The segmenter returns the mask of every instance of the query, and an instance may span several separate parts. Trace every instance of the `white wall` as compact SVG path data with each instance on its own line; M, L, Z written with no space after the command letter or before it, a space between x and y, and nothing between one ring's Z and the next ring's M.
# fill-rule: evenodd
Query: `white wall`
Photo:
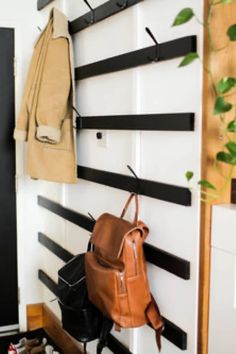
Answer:
M180 58L115 73L100 76L84 80L77 84L77 106L81 115L130 114L143 113L196 112L196 128L194 132L148 132L108 131L108 148L98 147L96 139L96 131L83 131L78 134L78 164L124 174L130 174L125 165L130 164L139 176L156 181L185 186L186 182L184 176L186 170L194 170L197 178L200 174L202 87L202 71L199 61L183 69L177 68ZM80 180L76 186L65 186L44 182L33 182L21 177L24 182L19 194L19 234L22 238L22 244L19 244L19 253L24 258L23 247L28 247L29 243L37 256L31 266L34 273L29 275L34 291L24 300L31 303L39 300L42 291L44 301L60 316L56 302L49 302L54 296L33 277L39 265L53 278L57 280L57 270L63 264L57 258L36 243L37 231L43 232L73 253L84 252L89 234L80 228L36 206L36 194L41 194L70 208L85 214L89 211L96 217L105 211L119 214L128 196L127 192ZM187 332L188 336L188 347L185 354L196 354L197 335L199 243L199 199L194 194L192 207L184 207L142 196L140 218L150 226L149 243L183 258L191 262L191 280L185 281L152 265L148 266L151 288L164 316ZM186 0L175 2L168 0L146 0L141 3L117 15L107 19L73 36L75 53L75 66L81 65L153 44L144 29L148 25L160 43L191 34L198 34L198 49L202 52L202 28L193 20L189 24L175 28L171 27L174 17L181 8L192 5L202 19L203 1L192 0L191 4ZM119 334L115 333L130 349L134 354L146 353L153 354L157 352L153 331L146 327L132 331L124 330ZM82 0L63 1L63 7L71 21L88 10ZM164 338L162 354L178 354L180 350ZM49 7L36 16L41 24L45 21ZM35 216L31 219L26 217L24 202L28 203L27 210L32 210ZM94 7L104 2L104 0L95 0L91 3ZM27 287L21 274L20 280L25 292ZM19 270L26 270L23 259ZM35 3L29 6L35 14ZM88 348L94 354L94 345ZM22 231L27 230L27 234Z
M236 205L221 205L213 206L212 217L212 238L211 243L212 247L211 266L210 308L209 329L209 354L235 353L236 349L235 331L236 321L236 263L236 240L235 235L236 221L235 217Z
M39 216L37 204L36 205L38 190L41 182L31 180L24 175L24 165L25 147L22 143L17 143L16 152L18 184L17 203L17 217L18 233L17 237L18 249L18 280L20 291L20 304L19 308L20 322L21 329L26 329L26 304L43 301L43 290L41 285L37 279L37 271L41 263L41 257L37 240ZM21 100L24 82L27 74L28 67L32 53L34 43L39 34L39 30L37 27L43 28L47 18L49 7L40 13L36 9L36 2L31 0L18 1L14 0L6 1L0 0L0 27L15 28L15 45L16 67L15 89L16 95L16 115L19 110L19 105ZM60 0L54 3L60 6Z

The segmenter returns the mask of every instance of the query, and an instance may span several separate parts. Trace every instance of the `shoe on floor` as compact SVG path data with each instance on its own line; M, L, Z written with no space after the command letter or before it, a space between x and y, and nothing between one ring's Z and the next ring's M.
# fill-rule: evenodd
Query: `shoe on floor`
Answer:
M54 353L54 349L53 346L49 345L46 345L45 350L45 354L53 354Z
M46 352L45 353L45 348L47 343L47 339L45 338L43 338L42 343L38 346L33 347L29 352L31 354L45 354Z
M40 340L36 338L34 339L28 339L24 337L25 338L20 339L20 340L17 344L11 343L8 350L8 354L26 354L34 347L40 344Z

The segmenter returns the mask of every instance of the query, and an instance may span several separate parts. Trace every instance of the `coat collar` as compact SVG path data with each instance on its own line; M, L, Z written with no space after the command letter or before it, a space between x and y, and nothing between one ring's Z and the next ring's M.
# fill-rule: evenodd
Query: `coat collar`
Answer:
M51 10L50 17L51 18L53 18L53 38L64 37L70 38L68 37L70 37L68 29L68 21L66 16L56 8L55 7Z
M65 15L56 8L55 7L51 10L48 22L46 26L37 39L34 46L35 48L41 38L45 33L49 26L53 26L53 31L52 38L56 38L63 37L70 38L70 36L68 28L68 21Z

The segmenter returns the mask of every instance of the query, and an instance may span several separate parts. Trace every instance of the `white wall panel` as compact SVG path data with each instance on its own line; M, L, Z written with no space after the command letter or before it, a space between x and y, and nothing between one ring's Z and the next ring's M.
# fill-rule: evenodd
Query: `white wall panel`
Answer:
M99 115L149 113L196 112L195 132L149 132L107 131L108 143L106 148L97 146L96 130L85 130L78 133L78 164L98 169L130 175L126 165L130 164L140 177L171 184L186 186L184 175L187 170L194 170L197 178L200 174L201 147L202 71L200 63L196 62L188 67L181 69L177 67L181 58L124 71L98 76L83 80L76 84L76 94L77 108L82 116ZM148 269L151 288L160 306L164 316L188 333L188 347L185 354L195 354L197 340L199 224L199 201L194 193L192 207L185 207L142 196L140 218L150 226L150 233L147 242L155 246L185 259L191 262L191 280L186 281L149 264ZM184 7L193 6L201 19L203 10L203 2L195 0L180 0L176 2L169 0L146 0L135 6L84 30L73 36L76 66L82 65L154 44L145 31L145 26L149 26L159 42L168 41L177 38L194 34L198 34L198 48L202 53L202 29L194 19L187 25L176 28L170 27L178 11ZM89 212L96 218L102 213L107 211L119 215L128 196L127 192L82 180L79 180L77 185L63 186L39 182L39 193L85 215ZM40 209L41 220L37 227L72 253L77 253L85 251L89 236L88 232L45 210ZM136 331L124 330L115 336L132 349L134 354L153 354L157 352L153 331L146 326ZM40 246L40 253L43 259L41 266L54 280L62 262ZM63 7L71 20L89 11L83 1L71 0L63 2ZM182 351L163 338L163 354L177 354ZM56 314L60 316L57 304L49 303L53 294L43 287L44 300ZM95 0L90 3L95 7L105 2L100 0ZM93 344L88 347L91 354L96 352Z
M130 163L141 177L172 184L187 185L183 174L188 170L194 170L198 176L200 168L201 124L201 66L197 62L186 68L178 69L179 59L149 65L138 68L91 78L80 82L77 86L78 107L82 115L91 115L137 113L196 112L196 132L143 132L139 133L112 131L108 132L109 143L107 149L98 147L95 136L96 131L82 131L78 137L78 163L85 166L127 174L126 164ZM164 315L188 333L188 349L186 353L193 354L196 350L198 274L199 216L199 203L194 195L192 207L184 207L141 196L141 217L150 227L150 235L147 241L152 244L187 260L191 261L191 281L185 281L153 266L148 266L152 290L159 302ZM189 4L185 1L174 3L167 1L146 0L137 6L91 27L74 36L75 56L76 65L82 65L125 52L151 45L153 43L144 30L145 26L149 26L160 42L188 35L199 33L199 46L201 50L201 30L195 20L185 26L175 28L171 27L174 17L181 8ZM69 206L84 213L90 212L96 217L105 210L118 214L126 196L126 192L80 180L78 186L69 187L67 202ZM147 328L138 330L137 353L155 353L156 349L153 332ZM179 349L163 339L163 354L178 353ZM202 14L202 2L192 1L196 11ZM76 11L76 3L69 7L69 13ZM71 233L67 233L68 241Z

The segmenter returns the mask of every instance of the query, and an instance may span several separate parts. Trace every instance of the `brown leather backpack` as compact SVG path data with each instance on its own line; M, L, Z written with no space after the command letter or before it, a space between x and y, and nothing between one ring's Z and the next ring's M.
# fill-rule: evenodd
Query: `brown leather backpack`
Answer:
M156 339L159 350L161 349L160 336L164 326L158 307L150 292L146 269L146 263L143 248L143 244L149 232L148 228L142 221L138 221L138 196L132 193L129 198L120 217L115 216L107 213L101 215L96 222L91 239L93 247L93 251L87 252L85 256L85 267L86 277L89 299L104 315L113 320L118 328L130 328L137 327L148 324L156 331ZM123 219L127 209L133 197L135 197L136 208L133 224Z

